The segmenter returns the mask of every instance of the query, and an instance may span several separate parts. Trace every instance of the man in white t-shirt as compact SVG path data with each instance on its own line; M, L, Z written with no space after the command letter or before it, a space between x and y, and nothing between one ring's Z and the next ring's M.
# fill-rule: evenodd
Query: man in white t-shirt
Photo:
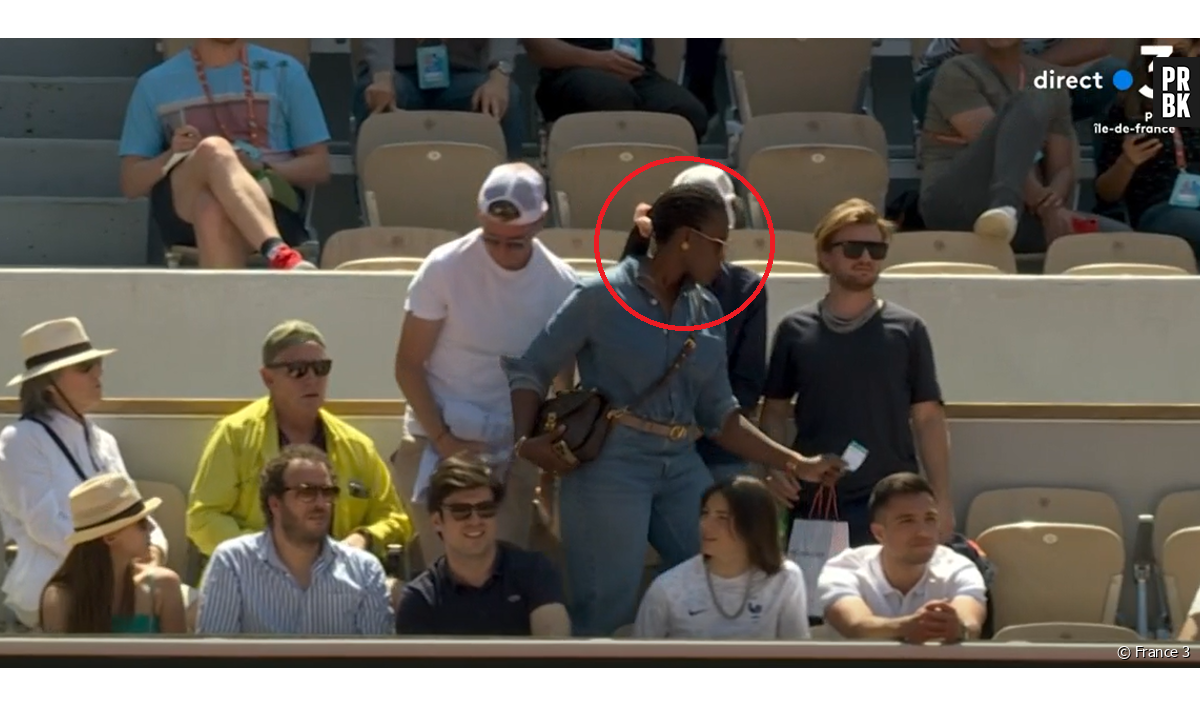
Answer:
M1189 609L1187 618L1178 635L1178 641L1183 642L1189 642L1200 641L1200 590L1198 590Z
M876 484L869 501L870 528L878 544L849 549L828 560L818 578L818 595L826 623L846 639L899 640L917 645L929 642L954 643L978 637L986 615L986 589L984 579L977 567L967 558L940 544L938 507L932 489L925 479L911 472L887 476Z
M395 362L395 377L407 404L404 438L393 459L397 489L410 508L426 566L442 554L441 543L421 506L430 475L439 460L464 451L489 454L491 464L503 466L514 442L509 384L500 364L501 357L521 355L578 282L574 270L537 241L547 210L545 181L534 168L519 162L494 168L481 187L478 199L480 228L432 251L411 280ZM499 518L499 538L524 548L528 545L538 470L519 460L506 472L507 500ZM564 372L566 385L573 380L573 369Z

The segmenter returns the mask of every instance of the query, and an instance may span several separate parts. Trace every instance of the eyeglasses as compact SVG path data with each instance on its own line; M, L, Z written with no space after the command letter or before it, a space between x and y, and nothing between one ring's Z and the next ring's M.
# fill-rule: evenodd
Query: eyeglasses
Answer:
M310 372L314 373L317 377L325 377L330 374L332 366L332 360L302 361L273 363L266 366L268 369L279 370L279 369L286 370L286 374L293 379L300 379L306 377Z
M849 259L857 259L861 258L865 251L871 259L877 261L885 259L887 255L889 247L888 243L875 241L842 241L829 246L830 250L840 247L844 255Z
M480 236L485 244L492 246L510 250L520 250L529 247L533 236L525 236L506 238L484 233Z
M284 487L285 492L292 492L302 503L309 504L314 503L319 497L333 503L340 494L340 488L335 485L317 485L301 484L296 486Z
M453 519L457 521L465 521L469 519L473 513L481 519L490 519L496 516L498 509L498 503L494 501L486 501L474 504L466 503L450 503L442 505L442 509L450 514Z
M691 230L707 241L717 244L722 254L729 241L713 237L696 228L691 228Z
M102 364L102 361L98 359L94 359L78 363L72 366L75 370L83 374L88 374L94 369L101 368Z

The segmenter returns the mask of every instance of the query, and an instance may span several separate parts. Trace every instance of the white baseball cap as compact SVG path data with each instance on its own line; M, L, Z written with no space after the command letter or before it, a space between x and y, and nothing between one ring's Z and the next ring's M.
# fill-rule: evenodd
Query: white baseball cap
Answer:
M672 185L676 186L684 184L698 184L707 185L713 188L720 194L726 205L726 209L731 229L736 224L736 216L733 204L737 197L732 180L728 173L718 167L706 164L701 164L684 170L676 177Z
M546 184L541 174L528 164L518 162L499 165L491 171L479 191L478 204L479 213L501 219L510 225L530 225L544 217L549 208L546 198Z

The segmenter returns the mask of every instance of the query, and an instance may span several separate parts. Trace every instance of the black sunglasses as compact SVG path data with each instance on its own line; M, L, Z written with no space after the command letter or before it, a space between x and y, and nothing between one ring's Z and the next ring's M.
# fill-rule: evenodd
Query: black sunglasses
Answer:
M498 503L494 501L486 501L474 504L466 503L452 503L444 504L442 508L449 513L454 520L459 521L465 521L469 519L473 513L482 519L490 519L496 516L498 509Z
M300 379L306 376L311 372L318 377L324 377L330 374L332 366L332 360L324 360L287 362L274 363L267 365L267 369L280 370L278 369L286 370L287 375L294 379Z
M318 496L331 502L335 501L340 494L340 488L335 485L315 485L301 484L296 486L285 487L285 492L292 492L302 503L309 504L315 502Z
M830 246L830 250L840 247L844 255L849 259L860 259L865 251L872 260L880 261L886 258L889 246L888 243L873 241L845 241L836 243Z

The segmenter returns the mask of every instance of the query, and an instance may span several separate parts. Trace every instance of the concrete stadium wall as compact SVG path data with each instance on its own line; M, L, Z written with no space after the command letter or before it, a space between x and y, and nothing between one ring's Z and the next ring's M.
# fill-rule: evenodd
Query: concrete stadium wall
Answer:
M43 319L79 315L97 345L121 349L106 364L106 394L117 398L245 398L262 391L257 375L259 344L271 326L288 317L302 317L315 323L327 337L335 364L330 393L333 398L375 400L398 399L391 368L409 277L403 274L227 272L144 270L0 270L0 300L5 304L0 323L0 374L13 375L23 367L18 341L21 331ZM1200 282L1194 278L1131 280L1041 277L954 278L897 277L882 282L882 295L922 314L932 331L945 397L952 402L1095 403L1192 403L1200 401L1200 379L1192 358L1200 348ZM772 328L788 311L823 295L825 279L814 275L776 275L768 278L769 314Z

